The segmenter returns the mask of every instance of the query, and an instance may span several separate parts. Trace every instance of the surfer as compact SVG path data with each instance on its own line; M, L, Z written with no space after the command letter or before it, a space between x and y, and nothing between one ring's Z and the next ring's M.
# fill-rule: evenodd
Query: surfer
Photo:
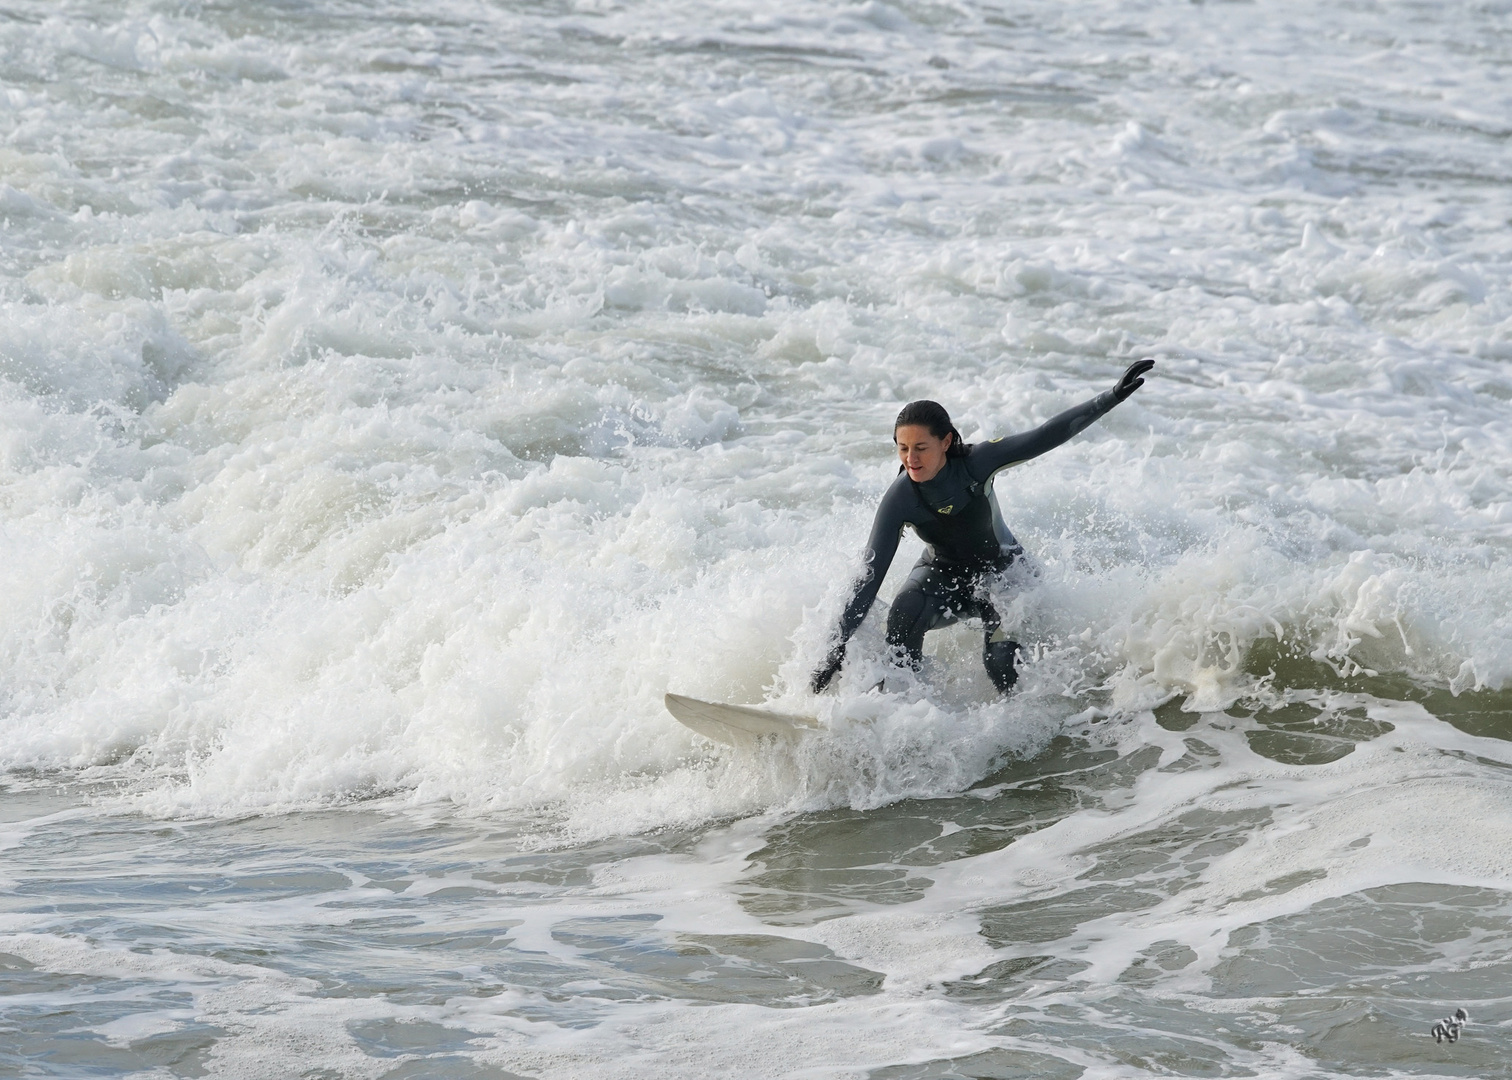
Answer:
M1115 387L1058 415L1032 431L977 444L965 444L942 405L925 399L907 404L895 420L894 439L900 462L899 475L881 500L864 557L865 567L841 616L837 637L823 665L811 676L812 691L823 692L841 668L847 643L872 605L893 558L905 524L925 542L924 552L894 599L888 614L886 637L895 661L919 670L925 633L968 617L982 620L984 636L983 657L987 673L999 692L1006 692L1018 681L1015 660L1020 645L1008 639L986 589L992 577L1008 569L1024 553L1001 516L991 484L996 473L1060 446L1135 392L1155 363L1149 358L1131 364Z

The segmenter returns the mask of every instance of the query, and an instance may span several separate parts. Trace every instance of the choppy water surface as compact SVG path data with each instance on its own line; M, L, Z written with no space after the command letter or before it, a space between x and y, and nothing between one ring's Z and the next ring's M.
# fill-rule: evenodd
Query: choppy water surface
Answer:
M1505 3L537 3L3 2L0 35L0 1076L496 1077L1498 1077L1512 1068L1512 5ZM993 698L967 627L935 635L923 677L879 692L879 609L834 695L806 693L892 464L889 422L906 399L942 400L970 439L1019 430L1099 391L1142 354L1160 361L1147 388L1073 443L1000 479L999 498L1042 573L1000 600L1033 657L1013 698ZM738 753L700 741L662 711L665 690L820 714L827 731L799 744ZM1427 1035L1457 1005L1472 1021L1456 1045Z

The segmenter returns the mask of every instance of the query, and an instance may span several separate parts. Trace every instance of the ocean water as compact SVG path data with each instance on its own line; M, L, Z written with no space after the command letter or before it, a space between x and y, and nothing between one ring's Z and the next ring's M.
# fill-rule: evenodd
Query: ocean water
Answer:
M1512 1077L1512 3L883 0L539 0L2 0L0 46L0 1077L829 1078ZM1017 693L994 697L970 626L934 633L920 677L881 679L884 607L919 549L909 538L832 694L807 693L894 463L889 425L903 401L939 399L971 440L1022 430L1103 389L1141 355L1158 360L1147 387L1073 442L998 479L1004 513L1039 567L997 595L1028 657ZM664 713L666 690L820 716L821 734L737 750L702 741ZM1457 1044L1434 1042L1429 1026L1462 1006L1471 1020Z

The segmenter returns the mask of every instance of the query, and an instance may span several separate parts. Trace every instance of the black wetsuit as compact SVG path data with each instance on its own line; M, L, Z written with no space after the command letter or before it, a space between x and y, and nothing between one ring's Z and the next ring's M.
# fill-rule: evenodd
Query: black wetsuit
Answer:
M887 624L887 639L915 669L921 662L924 633L972 616L984 623L984 663L997 689L1005 692L1017 679L1013 656L1019 648L1000 631L1000 618L984 589L989 577L1008 568L1023 551L1003 520L993 492L992 479L997 472L1033 458L1069 440L1128 396L1114 389L1063 412L1032 431L969 446L965 456L949 457L937 476L920 484L901 471L879 506L865 556L866 566L841 617L838 637L825 666L814 676L814 689L821 690L839 668L846 643L869 611L898 547L903 526L911 526L927 547L892 603Z

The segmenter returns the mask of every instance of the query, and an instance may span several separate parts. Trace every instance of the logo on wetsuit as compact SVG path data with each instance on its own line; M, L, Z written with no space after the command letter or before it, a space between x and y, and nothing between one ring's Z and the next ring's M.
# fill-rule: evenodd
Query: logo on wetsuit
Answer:
M949 504L938 509L938 514L948 515L952 512L953 504Z

